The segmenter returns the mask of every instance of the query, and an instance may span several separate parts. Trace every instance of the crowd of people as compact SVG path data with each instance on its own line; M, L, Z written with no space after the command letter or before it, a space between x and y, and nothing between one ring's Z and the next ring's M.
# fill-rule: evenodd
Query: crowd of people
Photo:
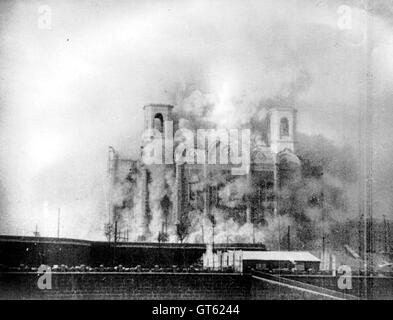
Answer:
M231 267L225 268L221 270L210 270L206 269L200 264L195 264L184 266L173 265L171 266L162 266L156 265L152 267L148 267L139 265L133 266L124 266L120 264L115 266L107 266L101 265L92 267L92 266L85 265L83 264L75 266L68 266L63 264L59 265L54 265L50 266L42 265L44 267L35 266L31 266L22 264L18 266L8 266L0 265L0 272L40 272L40 270L49 270L49 267L51 272L160 272L175 273L182 272L186 273L211 272L222 272L231 273L235 271Z
M150 266L143 266L139 265L133 266L124 266L120 264L115 266L106 266L102 265L96 266L91 266L83 264L75 266L69 266L64 264L56 265L50 265L32 266L21 264L18 266L8 266L0 264L0 272L31 272L38 273L46 271L57 272L65 272L86 273L99 272L101 273L106 272L110 273L117 272L134 272L169 273L201 273L205 272L214 273L234 273L235 271L232 266L219 269L215 268L204 268L202 264L181 265L163 266L158 265ZM265 269L263 270L258 270L266 273L278 274L307 274L330 275L332 271L320 271L312 270L296 271L288 269ZM246 268L242 271L245 273L251 272L253 268ZM376 276L381 274L386 275L386 273L380 272L374 272ZM358 274L360 273L354 270L353 274Z

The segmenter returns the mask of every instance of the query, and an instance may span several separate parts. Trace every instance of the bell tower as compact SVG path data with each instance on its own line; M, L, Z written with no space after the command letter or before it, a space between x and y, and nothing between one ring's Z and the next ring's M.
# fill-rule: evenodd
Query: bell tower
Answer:
M141 209L144 215L145 219L144 225L146 234L150 232L148 227L149 221L147 217L151 214L150 202L149 185L152 173L150 165L144 162L145 156L155 158L154 165L164 165L173 163L173 144L172 140L173 136L173 129L172 125L168 125L168 121L172 121L172 112L173 106L165 104L149 104L144 106L144 132L142 137L141 154L143 164L141 169L142 175L141 179L142 183L142 194ZM151 149L147 148L149 145L153 146L154 154L157 150L154 148L154 144L150 144L154 140L160 142L157 147L163 149L159 149L156 155L151 155ZM157 130L161 135L161 141L157 140Z
M144 130L154 129L158 129L161 133L165 133L165 122L172 120L172 112L173 106L164 104L150 104L144 106Z
M269 120L269 143L271 150L274 154L277 154L286 149L287 149L294 153L295 151L297 118L296 120L297 110L290 107L278 107L270 109L268 114Z
M150 104L144 106L144 132L142 138L142 143L141 147L142 157L144 157L144 152L145 146L149 144L154 140L159 143L161 143L162 149L157 155L157 159L162 159L158 162L165 161L166 164L173 164L173 132L172 113L173 106L165 104Z

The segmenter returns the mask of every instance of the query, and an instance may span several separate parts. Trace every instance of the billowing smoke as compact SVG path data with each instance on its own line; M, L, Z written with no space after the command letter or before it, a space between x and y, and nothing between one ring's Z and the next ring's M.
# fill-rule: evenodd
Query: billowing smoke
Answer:
M149 236L148 240L154 241L158 241L159 235L168 235L168 240L174 241L174 231L175 233L174 225L176 221L173 221L173 217L171 215L173 204L175 200L174 195L175 186L174 175L174 171L164 167L155 167L150 170L150 176L151 182L149 185L149 203L150 215L147 227Z
M322 136L309 136L300 134L297 153L302 162L301 174L294 177L293 172L285 163L280 166L281 183L282 185L279 193L280 215L288 217L293 221L291 225L292 231L291 235L292 245L296 248L306 248L310 249L321 248L321 243L324 239L326 243L338 245L348 244L348 238L344 238L339 235L333 235L334 231L338 225L348 224L348 221L356 219L358 204L357 198L358 194L356 181L358 176L357 162L349 146L338 147ZM355 232L353 228L346 232Z
M252 191L247 181L247 177L241 177L229 182L220 190L219 195L220 198L225 205L230 208L235 208L239 206L243 202L245 197Z
M247 218L248 213L247 203L254 201L253 196L257 190L249 182L246 176L232 176L229 171L209 172L208 176L204 176L203 171L198 173L193 184L195 206L184 211L179 219L172 214L175 201L175 173L173 167L157 167L149 169L148 184L148 209L142 213L140 183L129 178L127 187L132 189L133 199L129 204L131 208L121 211L132 218L127 223L133 226L129 240L184 242L255 243L266 243L271 249L288 245L291 249L313 248L319 246L322 237L328 238L335 225L353 216L356 205L356 190L357 172L355 159L350 147L338 147L322 136L310 136L299 134L296 152L301 162L300 166L292 163L281 162L278 171L280 185L277 195L279 205L275 216L272 207L265 208L262 217L255 214ZM296 96L308 88L310 79L306 72L301 71L292 83L283 83L283 94L268 98L257 94L247 95L247 91L235 94L227 87L219 94L203 93L198 89L181 99L182 92L178 93L178 102L173 114L178 127L193 130L204 128L251 128L251 150L257 147L267 150L268 128L266 115L271 107L285 106L296 101ZM213 202L205 213L203 192L210 189L209 196ZM175 143L181 142L180 135L175 138ZM130 196L130 192L122 191L122 195ZM140 178L140 172L133 175Z
M113 209L113 215L112 222L106 228L107 238L114 237L114 222L117 221L117 236L121 241L123 237L130 241L150 241L155 242L159 241L159 237L164 237L166 241L176 241L175 236L175 222L171 214L174 201L174 171L164 167L155 167L150 169L148 176L148 187L147 191L149 200L146 206L146 212L142 212L142 170L140 162L135 162L127 175L125 179L121 179L113 185L113 195L112 199Z

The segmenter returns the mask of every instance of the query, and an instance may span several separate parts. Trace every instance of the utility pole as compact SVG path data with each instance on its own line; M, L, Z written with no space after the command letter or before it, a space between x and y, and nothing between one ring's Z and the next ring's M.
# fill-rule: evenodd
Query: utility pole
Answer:
M117 264L116 263L116 254L117 238L118 229L117 231L118 226L117 219L117 218L115 215L114 228L114 238L113 255L113 265Z
M251 219L252 226L253 238L253 244L255 244L255 223L254 219Z
M225 218L224 221L225 232L226 238L226 251L228 251L228 236L227 225L227 221Z
M291 250L290 237L290 227L288 224L287 237L287 250L289 251Z
M204 225L206 220L209 216L210 212L210 205L209 200L210 202L210 197L208 179L209 176L207 164L208 158L207 159L208 154L206 150L205 153L205 161L203 166L204 180L204 211L202 217L202 229L203 243L205 243L204 234Z
M387 253L388 251L388 245L387 228L387 224L386 217L387 216L383 215L384 227L384 253Z
M39 237L40 235L40 233L38 231L38 226L36 223L35 232L34 230L34 235L35 237Z
M322 200L322 252L323 262L325 259L326 244L325 227L325 202L324 195L323 191L321 196Z
M387 242L388 253L390 254L391 249L390 242L390 221L388 221L387 224L386 236Z
M58 212L57 227L57 238L59 238L60 234L60 208L58 208Z
M212 223L212 245L213 251L214 253L215 238L214 240L215 234L215 217L213 213L212 220L213 220ZM213 261L214 263L214 260Z
M278 172L278 162L277 155L275 155L273 176L273 180L274 200L274 218L279 220L278 221L278 248L279 252L281 250L281 246L280 241L281 241L280 228L281 228L278 201L278 196L279 198L278 192L279 190L278 185L279 181Z

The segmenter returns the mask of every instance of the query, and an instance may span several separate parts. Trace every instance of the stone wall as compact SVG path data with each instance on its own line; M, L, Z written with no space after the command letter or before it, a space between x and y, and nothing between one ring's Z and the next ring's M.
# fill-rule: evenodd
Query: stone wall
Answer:
M40 290L37 285L38 277L37 273L14 272L0 273L0 299L191 299L219 300L223 299L256 300L266 300L327 299L318 294L297 288L278 284L274 281L253 279L250 274L196 273L128 273L124 272L90 273L52 273L52 289Z
M215 274L203 273L193 274L171 273L52 273L52 290L39 290L37 284L38 276L34 273L3 273L0 277L0 299L121 299L240 299L250 299L251 277L238 274Z
M344 293L353 295L369 299L393 299L393 277L368 277L366 282L363 277L356 276L352 276L352 289L341 290L338 286L338 276L334 277L329 275L323 276L301 275L286 275L285 278L291 279L303 282L317 286L322 287L329 289L338 291ZM364 293L366 288L369 293L366 297ZM364 286L367 285L367 288Z

